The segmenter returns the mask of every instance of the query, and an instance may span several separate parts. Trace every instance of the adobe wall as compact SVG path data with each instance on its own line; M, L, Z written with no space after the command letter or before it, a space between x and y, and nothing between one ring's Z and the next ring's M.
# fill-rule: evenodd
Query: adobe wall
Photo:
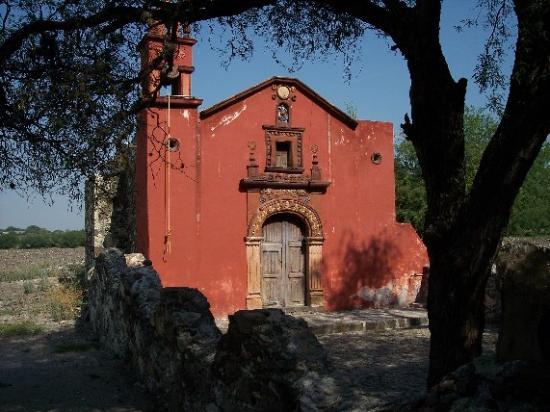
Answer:
M206 298L197 290L185 287L162 289L157 273L140 254L123 255L118 249L108 249L98 256L87 292L88 315L91 326L103 345L125 360L138 372L147 389L157 397L160 403L159 409L194 411L237 411L294 410L311 411L337 409L341 389L328 374L328 366L325 352L305 322L286 315L279 310L240 311L231 316L227 333L223 336L216 326Z
M321 269L326 309L331 310L365 307L378 307L409 304L414 301L420 286L423 268L428 262L426 249L411 225L397 223L395 219L395 185L393 151L393 129L389 122L360 121L355 131L319 106L297 88L294 102L290 102L292 127L305 127L302 143L304 174L308 175L312 164L312 146L318 146L317 156L323 179L331 182L324 194L310 193L307 198L308 203L319 213L323 228L322 263ZM246 294L246 259L243 238L254 214L259 206L258 196L237 190L236 183L246 176L250 141L256 142L256 156L259 172L266 168L265 135L262 125L274 124L276 103L272 98L273 89L268 87L201 121L200 130L201 175L197 190L200 208L194 210L201 217L197 227L196 252L200 258L199 271L191 274L187 281L195 285L212 300L214 313L228 313L243 307ZM377 163L372 159L375 153L378 157ZM217 258L211 259L212 252Z

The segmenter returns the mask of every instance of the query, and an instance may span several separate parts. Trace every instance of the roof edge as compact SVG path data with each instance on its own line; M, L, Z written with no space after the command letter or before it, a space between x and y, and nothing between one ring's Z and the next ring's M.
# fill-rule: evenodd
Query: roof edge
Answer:
M354 130L358 125L358 121L354 119L334 105L325 99L304 83L296 78L286 77L274 76L257 84L214 105L200 112L200 119L202 120L211 116L227 107L240 101L274 83L279 82L284 82L288 84L293 85L299 88L311 99L349 127Z

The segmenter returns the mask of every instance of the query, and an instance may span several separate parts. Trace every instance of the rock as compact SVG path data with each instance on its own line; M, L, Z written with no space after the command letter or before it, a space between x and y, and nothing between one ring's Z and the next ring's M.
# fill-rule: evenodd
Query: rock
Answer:
M422 400L414 404L398 409L405 411L474 411L478 412L487 411L515 411L546 412L550 403L550 395L548 391L550 384L550 373L546 368L520 361L514 361L500 364L493 358L478 358L472 362L465 365L443 378L439 384L434 386Z
M263 309L265 310L239 311L229 317L229 326L227 334L220 339L213 367L213 373L216 380L216 403L223 411L275 411L298 410L306 411L323 410L329 402L333 402L338 390L334 381L326 376L328 367L326 353L304 321L287 315L276 309Z
M145 266L151 266L144 263L148 260L146 259L145 259L144 255L140 253L128 253L130 254L125 254L125 258L127 267L130 268L135 268Z
M527 240L518 240L503 244L496 266L497 273L501 273L503 279L502 290L502 316L497 347L497 355L500 360L522 360L537 363L550 363L550 246Z

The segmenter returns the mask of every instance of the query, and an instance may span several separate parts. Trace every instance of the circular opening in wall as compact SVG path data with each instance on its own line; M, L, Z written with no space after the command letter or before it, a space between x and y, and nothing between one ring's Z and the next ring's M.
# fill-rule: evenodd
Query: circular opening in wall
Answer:
M377 165L381 163L382 159L382 154L378 152L376 152L371 155L371 159L372 163L376 164Z
M178 151L180 147L180 143L178 139L174 138L170 137L172 138L167 139L166 144L168 150L172 152L174 152Z

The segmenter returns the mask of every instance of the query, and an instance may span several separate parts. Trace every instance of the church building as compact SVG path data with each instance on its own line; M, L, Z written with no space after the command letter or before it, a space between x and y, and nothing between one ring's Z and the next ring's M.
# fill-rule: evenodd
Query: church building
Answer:
M330 103L300 80L287 77L272 77L208 108L200 110L202 99L193 96L191 89L193 39L184 34L177 41L173 67L165 72L153 71L144 85L148 92L154 90L163 76L171 82L171 94L157 96L139 115L136 157L136 249L151 260L165 287L195 287L206 296L215 315L228 314L240 309L279 307L323 307L327 310L404 305L413 302L419 289L423 268L427 263L427 250L411 225L396 223L392 123L354 119ZM150 31L141 43L142 67L147 68L163 49L163 32Z

